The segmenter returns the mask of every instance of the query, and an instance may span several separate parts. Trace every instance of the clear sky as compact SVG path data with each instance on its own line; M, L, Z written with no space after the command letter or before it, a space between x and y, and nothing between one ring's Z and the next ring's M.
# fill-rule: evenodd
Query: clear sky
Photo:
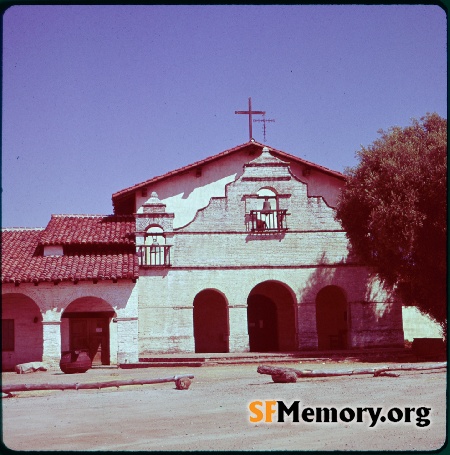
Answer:
M111 193L248 141L248 118L233 111L247 109L248 97L252 97L253 109L266 111L266 118L276 120L267 124L266 144L338 171L357 164L355 152L379 138L378 130L396 125L403 126L431 111L447 118L447 91L446 14L435 5L345 6L116 6L13 6L3 15L2 226L45 227L53 213L112 214ZM263 143L262 123L253 124L253 138Z

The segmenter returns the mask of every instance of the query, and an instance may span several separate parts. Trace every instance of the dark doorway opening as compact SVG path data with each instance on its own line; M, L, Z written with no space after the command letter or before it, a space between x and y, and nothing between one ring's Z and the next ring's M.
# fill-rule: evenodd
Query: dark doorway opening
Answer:
M318 341L318 350L348 349L348 328L347 301L344 293L338 286L326 286L317 294L316 303L316 321Z
M258 284L251 291L247 300L247 309L249 341L250 351L257 352L289 352L297 350L297 341L296 302L295 295L291 289L283 283L276 281L269 280Z
M250 352L263 352L278 351L278 342L277 313L276 304L269 298L263 295L250 295L248 299L248 306L247 310L248 322L248 328L250 348Z
M220 292L213 290L205 290L198 293L194 300L193 318L194 328L195 352L200 353L222 353L229 352L229 336L228 305L226 299Z

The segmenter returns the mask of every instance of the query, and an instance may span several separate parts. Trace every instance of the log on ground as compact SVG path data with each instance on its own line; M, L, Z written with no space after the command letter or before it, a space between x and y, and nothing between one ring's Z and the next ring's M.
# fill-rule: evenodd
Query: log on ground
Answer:
M387 373L394 371L420 371L442 369L447 368L447 361L433 364L413 366L409 365L391 366L392 367L386 366L374 368L368 368L341 370L299 370L291 368L286 368L274 367L266 365L262 365L258 366L257 373L271 375L275 383L276 382L296 382L294 381L281 380L285 377L296 375L297 378L320 377L346 376L351 375L373 375L374 377L383 376L398 377L398 375Z
M40 390L65 390L96 389L134 385L144 385L171 382L184 382L185 386L189 380L189 385L184 389L187 389L191 383L190 379L194 379L194 375L184 375L180 376L175 376L166 378L146 379L138 379L108 381L85 383L79 383L53 384L49 383L43 384L26 384L4 385L2 387L2 392L8 394L12 392L37 391Z

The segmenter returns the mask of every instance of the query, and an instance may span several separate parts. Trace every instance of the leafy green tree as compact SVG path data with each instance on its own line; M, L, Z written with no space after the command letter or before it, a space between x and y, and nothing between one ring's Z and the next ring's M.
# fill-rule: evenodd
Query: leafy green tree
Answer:
M392 287L407 305L414 305L440 323L446 333L447 283L446 257L447 253L447 209L447 120L435 114L428 114L419 121L414 119L412 125L404 128L394 126L387 131L380 131L380 138L367 148L363 147L357 154L360 161L358 166L346 170L348 180L340 196L336 216L346 231L354 252L360 260L372 267L384 282Z

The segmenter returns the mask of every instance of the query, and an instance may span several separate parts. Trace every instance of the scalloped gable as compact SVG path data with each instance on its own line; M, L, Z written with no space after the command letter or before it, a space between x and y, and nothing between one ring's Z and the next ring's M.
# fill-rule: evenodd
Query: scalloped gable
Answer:
M111 195L115 213L126 214L134 213L135 193L140 190L176 176L200 169L204 166L218 161L226 157L246 151L250 154L256 154L260 153L264 147L268 148L272 156L288 162L291 166L295 163L301 169L315 170L328 176L333 177L338 180L344 182L347 178L342 174L325 167L308 161L274 148L265 146L266 145L253 140L217 154L178 169L169 172L160 176L157 176L119 191Z
M330 231L343 232L340 224L334 218L334 209L328 205L322 196L316 196L308 194L308 184L296 177L291 171L289 163L274 156L266 147L260 156L244 165L244 172L242 176L226 185L225 196L210 198L208 205L197 210L194 218L186 224L175 229L178 232L205 232L219 234L224 232L247 233L251 210L258 210L258 191L264 188L271 189L276 195L277 200L276 209L286 211L288 216L287 225L289 230L306 232L326 230Z

